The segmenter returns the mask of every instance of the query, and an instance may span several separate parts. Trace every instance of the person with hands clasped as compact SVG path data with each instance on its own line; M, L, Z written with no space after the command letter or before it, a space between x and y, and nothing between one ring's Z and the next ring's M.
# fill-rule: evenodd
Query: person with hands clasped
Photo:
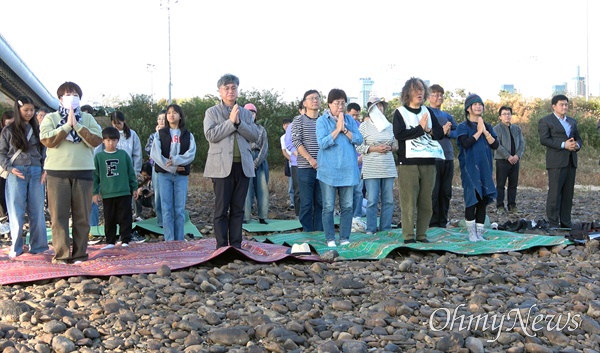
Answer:
M55 252L53 262L62 264L69 263L77 263L87 260L87 245L90 228L90 213L92 201L94 164L93 151L102 141L101 128L92 115L81 111L79 102L82 95L82 90L78 85L72 82L64 82L56 91L61 104L58 111L48 114L44 118L40 127L40 135L41 141L47 148L47 155L44 165L47 175L48 207L52 223L52 241ZM69 218L72 214L73 221L72 232L72 242L69 238ZM69 247L72 243L72 253Z
M401 101L403 105L394 111L393 128L394 135L398 142L398 173L401 211L402 235L406 244L418 242L429 243L426 235L432 215L432 196L436 175L436 158L444 158L443 149L437 141L445 135L433 111L424 105L429 93L428 87L422 79L413 77L406 81L401 93Z
M305 109L305 113L294 118L291 129L292 142L297 152L297 170L298 188L300 192L300 203L299 220L305 232L319 231L323 231L322 214L322 197L320 185L317 179L317 171L320 164L318 161L319 145L317 141L316 127L321 101L321 96L317 90L309 90L304 93L302 103Z
M317 177L319 181L322 195L322 219L323 227L328 247L336 247L335 235L334 214L336 195L339 194L340 216L340 245L349 244L352 225L354 186L359 183L359 172L355 146L362 144L363 138L351 115L344 114L347 97L345 92L340 89L332 89L329 93L327 99L329 107L317 120L316 132L319 149L319 167L317 171Z
M242 224L244 216L244 208L250 178L255 176L255 168L250 143L258 141L260 134L258 126L254 124L251 112L237 104L239 78L231 74L225 74L218 80L217 85L221 99L220 103L206 110L204 121L204 134L209 144L209 149L204 172L204 176L212 179L215 197L214 228L217 249L229 246L242 249Z
M497 193L493 178L493 157L492 150L496 150L499 145L495 131L490 124L484 122L482 115L484 111L484 105L482 100L477 94L470 94L465 101L464 108L466 120L457 126L457 143L459 150L459 159L461 178L464 194L466 227L469 233L468 240L472 242L485 240L483 236L487 205L496 198Z
M9 172L6 182L6 198L10 223L10 230L12 242L9 253L9 258L13 259L23 253L23 226L25 222L25 212L28 216L30 237L29 253L35 254L49 250L48 246L44 213L44 191L43 184L47 175L43 170L44 155L43 146L40 142L38 121L34 117L35 109L33 99L22 95L15 98L15 119L13 123L2 130L0 137L0 164L4 170Z
M184 241L185 209L188 186L188 179L191 169L191 164L195 158L196 148L194 137L185 127L185 117L182 108L176 104L170 104L166 110L167 126L159 130L152 147L151 155L160 185L154 191L160 193L162 216L162 223L165 241Z

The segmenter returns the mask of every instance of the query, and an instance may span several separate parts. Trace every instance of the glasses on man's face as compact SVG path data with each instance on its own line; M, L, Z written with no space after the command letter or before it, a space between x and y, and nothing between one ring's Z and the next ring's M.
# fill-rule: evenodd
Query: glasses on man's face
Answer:
M226 85L228 86L223 86L221 87L223 90L228 92L233 91L237 91L238 87L235 85Z
M337 106L338 107L345 107L346 103L344 100L339 100L341 101L334 101L330 104Z
M308 96L310 97L306 97L305 100L308 101L319 101L320 99L320 97L318 96Z
M512 113L508 112L504 112L500 115L503 116L512 116Z

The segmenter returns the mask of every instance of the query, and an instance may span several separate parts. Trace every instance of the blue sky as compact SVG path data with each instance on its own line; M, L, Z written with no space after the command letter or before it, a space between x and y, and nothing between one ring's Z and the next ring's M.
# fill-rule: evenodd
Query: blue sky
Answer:
M572 88L579 64L582 76L586 76L589 55L590 93L600 95L600 21L596 20L600 11L600 0L544 1L454 1L430 0L425 2L409 1L285 1L237 0L223 1L171 0L171 56L172 98L185 98L217 93L216 82L221 75L229 72L240 76L240 89L273 89L283 94L285 100L293 100L312 88L325 92L335 87L344 89L350 96L359 96L361 77L372 77L377 95L389 97L412 75L443 85L448 90L459 88L478 93L485 99L498 100L497 94L502 84L513 84L526 96L549 97L552 85L566 82ZM155 98L168 97L169 67L168 32L166 0L58 0L48 1L26 0L0 0L0 32L28 66L52 94L62 82L69 80L79 83L84 92L83 103L104 103L136 93L154 94ZM586 10L589 6L590 24L586 23ZM148 70L148 63L155 66L153 71Z

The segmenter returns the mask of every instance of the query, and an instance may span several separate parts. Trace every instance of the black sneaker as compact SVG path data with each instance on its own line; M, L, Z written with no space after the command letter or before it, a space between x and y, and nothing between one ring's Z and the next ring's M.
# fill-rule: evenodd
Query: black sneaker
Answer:
M136 231L134 231L131 236L131 240L130 241L134 243L142 243L148 240L147 239L147 238L143 236L142 236Z
M431 242L427 239L417 239L418 242L423 243L429 243Z
M403 243L408 244L412 244L416 243L416 240L414 239L408 239L403 241L405 242Z

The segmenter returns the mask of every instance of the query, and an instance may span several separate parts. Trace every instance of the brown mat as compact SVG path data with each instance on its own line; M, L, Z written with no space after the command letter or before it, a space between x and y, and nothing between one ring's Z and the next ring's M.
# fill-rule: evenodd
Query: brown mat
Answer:
M155 242L150 243L132 244L127 248L123 248L118 245L113 249L107 250L100 250L105 244L88 246L89 260L80 264L52 264L53 248L41 254L33 254L25 253L13 260L8 259L8 248L0 249L0 284L2 285L73 276L105 276L144 273L154 273L164 264L173 270L189 267L220 257L240 255L257 262L265 263L278 261L288 257L312 261L322 261L318 255L295 256L286 253L289 247L280 245L248 241L243 241L242 251L231 247L221 248L215 251L216 243L214 238L189 241Z

